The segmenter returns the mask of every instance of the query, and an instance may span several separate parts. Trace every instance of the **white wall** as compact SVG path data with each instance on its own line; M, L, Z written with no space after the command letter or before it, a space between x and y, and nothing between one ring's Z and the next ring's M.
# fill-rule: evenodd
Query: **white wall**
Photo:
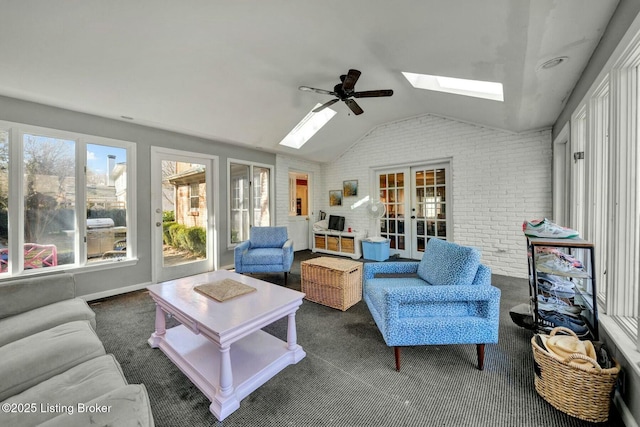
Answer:
M551 178L552 150L550 129L519 134L484 127L432 115L425 115L379 126L355 143L346 153L336 160L322 165L324 184L321 190L320 205L315 206L331 214L346 216L346 226L359 230L367 229L372 235L371 224L362 207L352 210L349 206L366 195L374 197L371 179L373 168L396 165L416 164L441 159L451 159L453 183L453 241L481 249L483 262L491 267L494 273L518 277L527 277L526 245L521 226L524 219L550 217L552 210ZM328 191L341 189L343 180L359 180L358 196L344 199L342 207L329 207Z

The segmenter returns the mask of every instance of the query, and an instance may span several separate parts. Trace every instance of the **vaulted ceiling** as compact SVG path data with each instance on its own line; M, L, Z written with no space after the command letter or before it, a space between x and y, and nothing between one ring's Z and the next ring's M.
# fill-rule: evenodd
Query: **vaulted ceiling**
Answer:
M372 129L384 123L430 113L517 132L548 127L554 123L604 31L618 0L440 0L397 0L393 1L343 0L290 1L154 0L15 1L0 0L0 94L88 113L141 124L322 162L332 160ZM302 85L331 90L350 67L362 71L356 90L394 89L393 97L357 99L365 114L355 116L343 102L332 106L337 115L299 150L279 146L279 141L318 103L327 102L331 96L297 90ZM415 89L403 78L402 71L504 83L504 102ZM542 63L557 57L569 58L556 68L541 68Z

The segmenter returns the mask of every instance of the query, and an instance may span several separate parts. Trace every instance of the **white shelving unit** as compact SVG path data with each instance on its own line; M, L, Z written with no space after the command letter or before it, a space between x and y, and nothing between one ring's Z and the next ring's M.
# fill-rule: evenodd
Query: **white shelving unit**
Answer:
M586 324L593 340L599 340L597 296L596 287L594 244L579 238L571 239L527 238L529 277L529 289L533 311L534 325L538 330L542 329L542 325L539 312L538 301L538 294L542 293L538 285L538 273L541 272L567 278L574 283L575 296L563 299L571 305L580 306L582 310L580 317ZM540 263L541 248L552 248L571 255L582 263L582 268L572 269L568 271L558 269L546 264Z
M331 230L325 230L323 231L314 231L313 247L312 251L350 257L353 259L359 259L362 255L361 241L367 236L362 232L343 232Z

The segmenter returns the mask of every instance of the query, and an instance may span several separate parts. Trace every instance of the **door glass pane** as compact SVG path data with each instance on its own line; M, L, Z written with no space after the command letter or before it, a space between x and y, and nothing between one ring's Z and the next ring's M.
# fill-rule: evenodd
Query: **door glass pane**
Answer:
M75 141L25 134L23 139L24 231L24 269L42 268L75 263L74 245L75 237Z
M88 262L92 262L110 259L116 260L127 256L127 226L126 222L127 174L127 166L126 149L118 147L94 144L87 144L87 171L86 175L87 221L86 237Z
M8 154L8 132L4 131L0 131L0 273L8 272L8 248L9 244L8 233L8 210L9 184L8 167L9 163Z
M231 243L238 243L249 239L250 224L249 221L249 211L250 195L249 191L250 169L250 165L234 164L230 165L231 211L230 217L231 225Z
M418 221L417 226L417 236L427 235L426 242L417 237L416 246L418 252L424 251L424 244L432 237L446 238L446 181L445 168L440 169L426 169L414 171L415 187L415 197L416 217L427 219L426 223Z
M202 260L206 258L207 223L206 176L206 166L202 164L162 160L163 214L163 266L168 267Z
M253 178L254 200L253 208L254 214L253 226L270 226L269 194L270 178L269 174L270 170L268 168L254 167L253 170ZM302 209L302 202L300 207Z
M389 233L387 235L390 240L390 249L400 249L398 245L398 236L404 234L404 224L402 224L402 232L400 224L395 219L404 216L404 173L390 173L388 174L380 174L379 178L380 188L380 200L385 206L385 216L386 220L382 220L380 224L380 229L381 233Z

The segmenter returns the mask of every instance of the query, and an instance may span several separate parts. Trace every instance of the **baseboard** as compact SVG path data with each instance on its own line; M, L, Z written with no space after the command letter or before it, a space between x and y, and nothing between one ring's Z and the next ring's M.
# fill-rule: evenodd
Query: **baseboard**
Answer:
M619 413L625 426L626 427L638 427L638 425L632 414L618 391L616 391L614 395L613 402Z
M115 289L111 289L107 291L84 295L78 296L86 301L91 301L95 300L109 297L143 289L150 285L152 283L143 283Z

